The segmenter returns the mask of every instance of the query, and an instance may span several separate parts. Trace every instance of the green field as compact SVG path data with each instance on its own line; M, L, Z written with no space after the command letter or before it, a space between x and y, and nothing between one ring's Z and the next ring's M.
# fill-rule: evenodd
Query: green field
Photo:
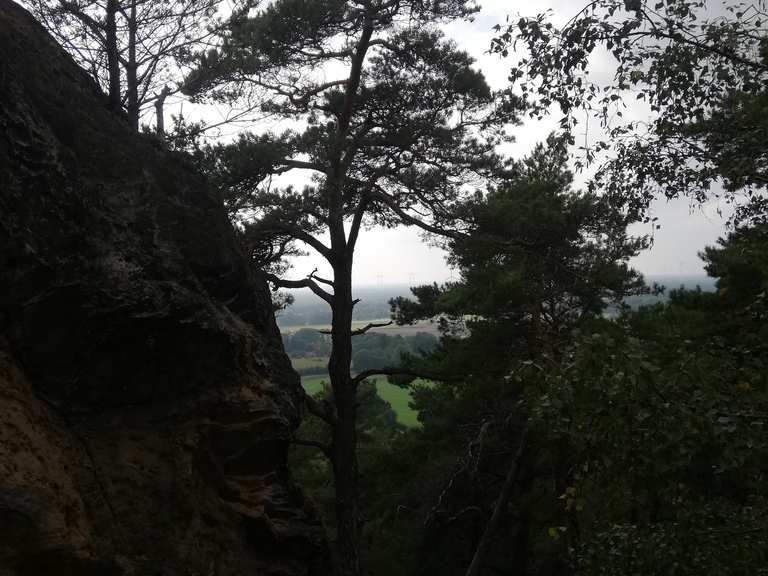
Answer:
M329 379L327 375L310 375L308 376L304 376L301 378L302 384L305 390L308 394L313 395L320 391L322 388L322 381L329 382Z
M388 402L397 415L398 421L404 425L409 426L418 426L417 412L410 407L409 404L411 398L408 390L393 385L387 382L385 378L375 378L378 394L382 399ZM314 376L308 376L302 377L302 383L307 393L314 394L321 390L323 381L328 382L328 375Z
M311 357L301 358L297 357L295 358L291 358L292 365L295 370L312 369L325 370L327 367L328 359L324 357Z

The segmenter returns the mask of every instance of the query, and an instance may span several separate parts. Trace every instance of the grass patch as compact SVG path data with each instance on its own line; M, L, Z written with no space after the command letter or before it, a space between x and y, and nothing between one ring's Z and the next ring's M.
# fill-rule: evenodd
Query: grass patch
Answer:
M325 382L330 383L330 378L326 375L311 375L307 376L304 376L300 379L305 390L308 394L312 395L316 394L322 390L322 383Z
M409 390L391 384L384 378L370 379L375 381L378 395L384 400L388 402L397 415L398 421L404 425L411 427L419 425L417 417L418 413L409 406L411 398ZM313 395L321 391L323 382L329 382L329 377L326 375L312 375L302 377L302 384L306 392Z
M291 358L292 367L296 370L315 369L322 370L326 370L327 368L328 358L324 357L304 357Z
M398 421L402 424L411 427L419 425L417 417L418 413L409 406L411 399L409 390L391 384L383 379L376 379L377 393L384 400L388 402L397 415Z

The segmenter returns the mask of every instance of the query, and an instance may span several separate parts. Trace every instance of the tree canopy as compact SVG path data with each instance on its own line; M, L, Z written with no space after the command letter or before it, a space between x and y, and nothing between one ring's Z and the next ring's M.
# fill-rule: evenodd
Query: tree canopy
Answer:
M104 2L93 0L25 0L24 2L38 19L70 53L75 59L109 95L115 110L126 110L133 127L138 130L140 120L150 107L155 106L157 127L162 131L163 123L163 105L166 97L179 91L181 76L179 66L195 51L215 42L215 30L218 24L217 16L223 4L222 0L111 0Z
M467 54L460 51L435 27L438 23L470 15L475 9L467 2L438 2L433 7L422 2L372 3L367 8L348 2L283 2L274 3L254 18L235 18L221 50L204 53L199 69L187 79L188 91L202 91L210 98L262 98L264 111L278 117L306 123L304 129L290 129L279 133L243 134L236 142L211 147L210 173L224 191L231 211L248 215L246 226L254 244L270 243L268 258L284 255L284 241L298 239L327 258L329 251L315 236L327 229L329 218L339 217L352 223L346 240L353 246L361 225L414 224L435 232L450 230L449 209L466 185L481 185L498 161L494 148L504 137L505 125L516 120L515 102L493 94ZM274 176L291 171L306 171L309 182L304 188L275 185ZM338 199L332 198L331 190L337 190Z
M632 220L621 206L613 206L608 199L592 192L578 192L571 189L573 177L567 166L568 156L566 143L551 136L546 145L540 143L528 157L509 166L507 178L486 195L479 195L463 204L460 214L470 232L449 241L450 260L462 276L458 282L413 288L416 302L401 298L391 301L396 318L400 323L444 315L461 323L469 323L473 336L477 337L481 326L494 327L491 340L510 349L500 353L509 359L537 355L541 350L556 351L561 338L587 317L599 316L610 303L617 304L629 294L642 288L642 278L628 266L628 259L646 246L647 239L629 237L627 227ZM458 341L464 346L473 340L460 333ZM515 334L524 340L515 343Z
M658 193L669 198L685 195L699 201L719 195L721 184L726 200L740 199L740 220L765 216L764 142L765 138L765 87L768 76L765 43L768 32L768 21L762 3L738 2L713 3L700 0L651 1L601 0L585 3L562 27L553 25L550 14L521 18L499 30L492 49L504 55L514 50L521 57L510 73L510 78L530 107L532 116L540 116L557 105L563 114L561 126L572 133L579 122L588 128L589 118L597 120L601 130L594 131L581 146L581 165L604 158L594 184L607 193L630 198L636 211L642 211ZM612 77L604 81L595 63L606 57L616 63ZM631 108L640 108L641 114L633 114Z

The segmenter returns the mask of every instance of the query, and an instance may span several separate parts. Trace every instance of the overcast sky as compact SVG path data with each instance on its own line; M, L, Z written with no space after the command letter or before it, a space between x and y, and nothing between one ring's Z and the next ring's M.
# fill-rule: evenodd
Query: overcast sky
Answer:
M730 213L728 207L714 201L704 206L692 207L686 199L669 202L665 200L657 201L652 208L654 215L660 218L661 230L652 230L650 226L637 226L632 230L638 234L653 234L653 247L636 258L632 265L648 276L704 274L702 265L697 255L706 245L714 243L725 231L725 220ZM356 250L354 280L359 285L422 283L451 279L451 272L446 265L442 251L423 242L416 228L399 228L390 230L373 229L362 233ZM556 20L564 21L572 17L583 2L572 0L552 0L546 1L486 0L481 2L482 10L472 23L463 22L453 24L445 30L464 49L474 56L492 87L499 88L506 86L508 71L515 55L505 59L486 53L493 34L492 27L498 23L503 24L507 16L530 15L552 8ZM504 151L519 158L555 127L555 120L551 119L540 123L530 122L515 129L516 144ZM306 257L295 260L291 276L300 277L309 273L316 267L324 269L323 262L318 258ZM608 75L612 75L611 62L606 58L594 63ZM600 78L600 69L593 71L593 78ZM635 114L643 115L644 111L635 109Z
M714 243L725 231L725 221L730 211L716 201L703 206L692 207L686 199L671 201L657 201L652 208L653 215L658 216L661 229L653 231L650 226L637 226L632 232L639 234L654 234L653 247L636 258L632 264L648 276L703 274L703 268L697 255L706 245ZM355 255L354 282L359 285L412 284L446 280L452 277L441 250L425 243L417 229L404 227L390 230L375 229L362 231ZM492 88L506 87L508 71L515 59L514 53L505 59L487 53L493 34L493 26L520 15L531 16L552 8L556 24L568 21L583 5L585 0L479 0L482 9L472 22L456 22L446 28L446 34L457 42L459 46L473 55ZM521 157L555 128L557 119L553 117L540 122L530 121L514 130L516 142L502 150L511 157ZM294 268L286 276L296 278L304 277L316 268L330 276L327 264L317 255L294 259ZM591 74L592 80L608 79L612 76L615 65L606 54L597 54L592 63ZM649 115L641 103L632 102L630 110L625 112L625 118L644 119ZM577 183L585 178L577 176Z

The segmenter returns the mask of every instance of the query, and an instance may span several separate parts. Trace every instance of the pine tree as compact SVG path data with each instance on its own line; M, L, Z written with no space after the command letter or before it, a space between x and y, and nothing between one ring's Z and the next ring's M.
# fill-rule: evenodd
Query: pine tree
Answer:
M213 40L218 23L217 15L223 0L174 0L161 2L154 0L111 0L100 2L93 0L24 0L34 15L108 94L110 108L117 112L125 109L133 129L138 130L141 116L147 108L155 107L157 132L164 132L163 109L165 98L179 91L180 72L177 65L202 46Z
M331 455L335 480L338 547L341 574L359 573L358 546L357 389L364 377L351 375L352 338L370 329L352 330L352 273L355 247L361 230L371 226L413 225L431 233L457 235L450 222L450 207L460 199L470 184L482 185L498 166L496 147L505 136L505 125L516 120L517 103L492 92L469 56L443 37L438 25L471 15L477 10L469 0L424 1L420 0L279 0L258 12L235 14L221 49L202 54L198 70L187 79L187 91L224 101L240 99L260 100L264 111L301 127L280 133L244 134L237 141L207 149L208 174L219 186L232 213L240 216L245 238L256 261L266 266L290 253L296 241L323 256L334 273L331 279L312 274L296 281L270 275L276 288L309 288L332 308L331 351L328 367L332 390L332 406L309 405L331 428L331 443L323 450ZM309 182L303 189L273 186L273 176L290 172L307 174Z

